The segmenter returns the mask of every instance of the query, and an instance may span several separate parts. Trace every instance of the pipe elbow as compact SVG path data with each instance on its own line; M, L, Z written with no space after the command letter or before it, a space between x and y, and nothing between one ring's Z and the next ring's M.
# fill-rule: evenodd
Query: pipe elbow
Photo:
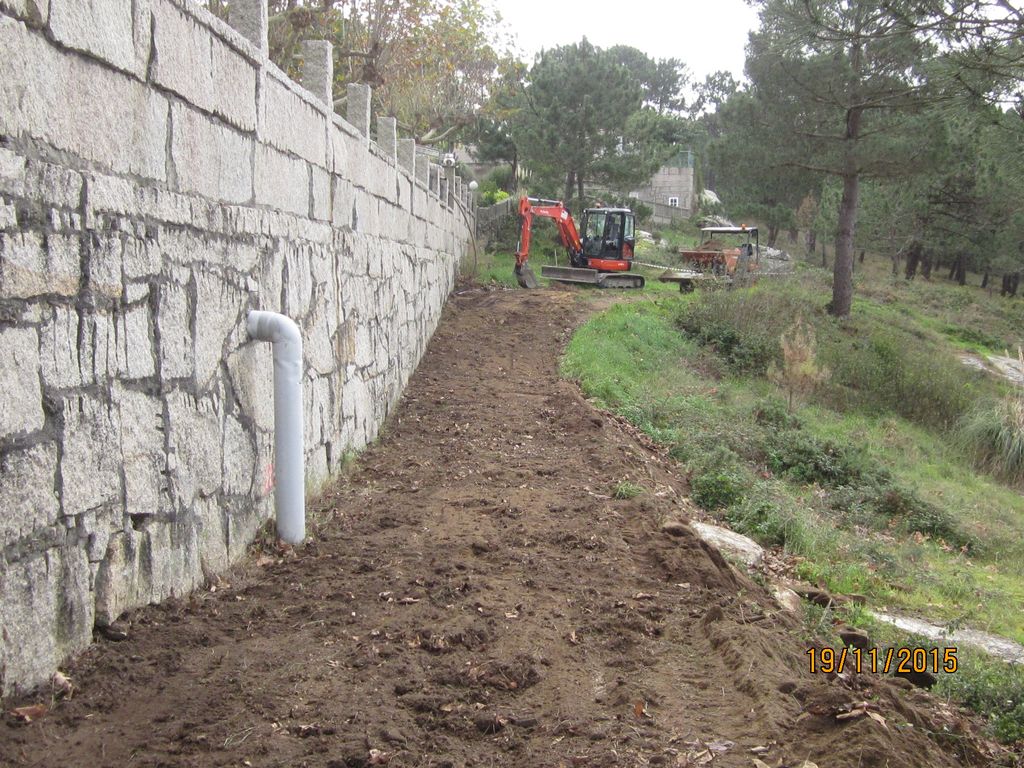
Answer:
M247 332L253 339L275 343L280 342L289 342L295 344L301 344L301 334L298 326L291 318L279 313L257 310L253 310L248 313L246 324Z

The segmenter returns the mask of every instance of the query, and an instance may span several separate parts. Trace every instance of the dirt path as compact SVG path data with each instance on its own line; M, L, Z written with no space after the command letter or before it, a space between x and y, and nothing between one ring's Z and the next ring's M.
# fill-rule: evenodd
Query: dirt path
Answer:
M580 312L573 292L488 292L475 288L454 298L385 438L361 457L357 470L324 501L317 538L295 556L254 556L215 590L134 614L128 641L96 645L69 671L80 692L31 725L0 724L0 764L71 766L625 766L712 766L795 765L808 758L821 766L956 766L959 737L942 744L922 733L956 721L956 715L928 704L928 696L871 678L831 681L808 674L799 625L683 527L674 536L660 530L663 520L686 514L678 479L667 464L621 425L589 408L572 385L557 379L557 358ZM834 714L863 699L874 699L886 725L866 716L837 722ZM611 499L612 484L626 477L648 490L632 500Z

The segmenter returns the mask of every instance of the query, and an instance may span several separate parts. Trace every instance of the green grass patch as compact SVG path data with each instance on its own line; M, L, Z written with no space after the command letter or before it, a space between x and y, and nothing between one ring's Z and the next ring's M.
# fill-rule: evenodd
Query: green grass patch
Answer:
M647 491L644 487L627 480L622 480L615 485L612 492L613 499L622 500L626 500L634 498L641 495Z
M815 398L839 411L854 409L878 414L893 413L922 424L946 428L961 418L979 393L996 389L981 374L963 367L941 335L925 330L896 308L862 300L856 305L853 318L841 323L828 316L821 301L820 288L814 281L767 282L748 290L704 293L681 309L675 322L688 337L714 351L736 373L759 376L784 362L780 339L799 317L812 327L817 341L817 361L829 374Z
M902 312L920 327L941 335L955 348L1003 353L1024 344L1024 300L999 297L998 291L981 290L977 286L980 281L975 275L971 277L972 285L961 287L936 275L932 280L916 279L908 282L901 276L891 276L889 260L869 258L864 265L858 264L855 279L856 294L861 300Z
M515 258L513 253L500 251L488 251L480 253L475 272L475 277L477 281L485 285L503 286L503 287L519 289L514 272Z

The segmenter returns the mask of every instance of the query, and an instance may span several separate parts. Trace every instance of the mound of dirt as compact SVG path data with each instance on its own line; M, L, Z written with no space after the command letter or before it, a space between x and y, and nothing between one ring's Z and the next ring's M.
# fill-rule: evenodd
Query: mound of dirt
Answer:
M985 761L959 732L961 717L926 695L873 676L828 677L808 673L802 627L759 587L681 525L661 527L691 510L676 469L634 431L588 405L556 372L559 352L586 306L573 292L468 290L452 298L426 356L380 442L362 455L354 472L327 493L311 514L315 535L305 548L257 553L212 590L129 615L128 639L97 644L67 671L78 692L29 725L7 718L0 727L0 765L218 766L712 766L795 765L806 759L829 768L951 766ZM612 488L625 479L645 490L630 500L615 500Z
M721 251L726 249L730 246L719 240L711 239L699 245L696 250L701 251Z

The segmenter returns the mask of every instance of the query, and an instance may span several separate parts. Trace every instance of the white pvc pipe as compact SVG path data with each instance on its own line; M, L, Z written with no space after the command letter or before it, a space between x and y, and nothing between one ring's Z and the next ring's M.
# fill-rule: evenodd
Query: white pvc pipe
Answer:
M305 536L304 484L305 480L303 442L302 342L298 325L288 317L278 313L252 310L247 317L247 332L253 339L273 342L274 380L275 457L274 462L276 524L278 536L287 543L300 544Z

